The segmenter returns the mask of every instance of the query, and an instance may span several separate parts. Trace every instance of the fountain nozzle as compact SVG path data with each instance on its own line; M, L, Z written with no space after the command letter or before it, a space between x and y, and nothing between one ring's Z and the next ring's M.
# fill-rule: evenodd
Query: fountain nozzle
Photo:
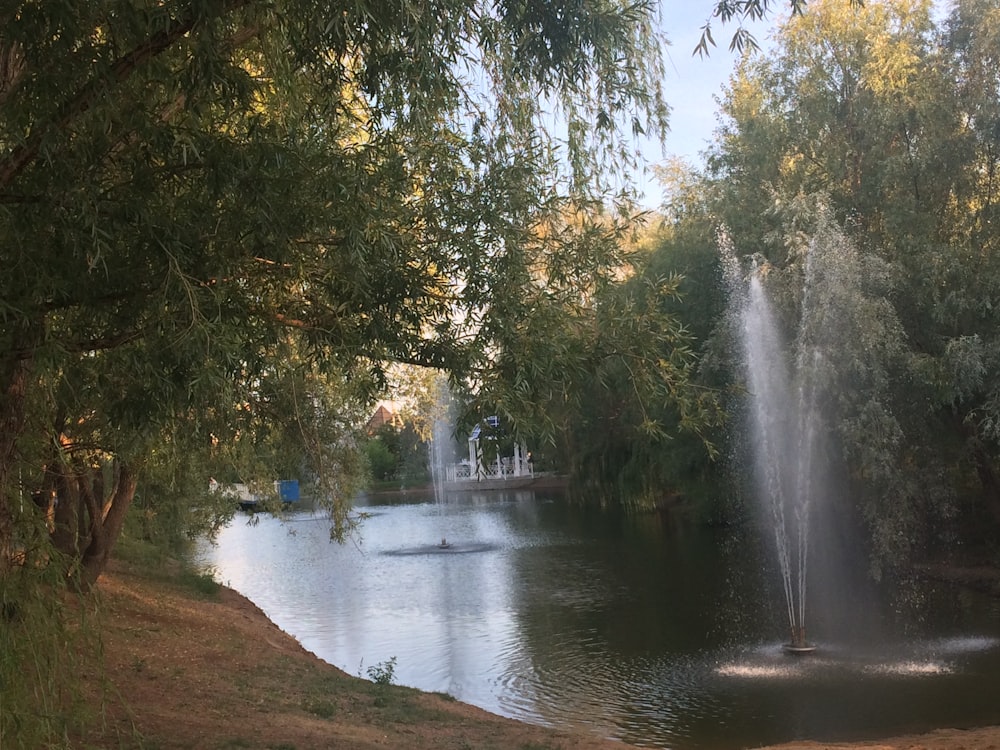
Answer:
M809 643L806 639L805 627L800 625L793 625L791 629L791 642L782 647L786 653L798 655L810 653L816 650L816 646Z

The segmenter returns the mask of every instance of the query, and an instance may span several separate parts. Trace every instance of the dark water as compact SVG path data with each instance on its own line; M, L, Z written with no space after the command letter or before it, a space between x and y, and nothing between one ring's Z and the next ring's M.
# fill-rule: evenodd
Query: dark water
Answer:
M772 606L771 573L753 539L679 523L658 515L625 517L568 506L556 495L510 492L450 495L443 504L421 496L361 501L358 508L370 513L357 539L341 545L330 542L326 520L301 511L283 522L263 518L253 527L241 517L222 533L217 547L202 547L198 558L216 571L218 579L244 593L309 650L347 672L361 675L395 657L395 682L426 690L442 691L496 713L546 725L582 730L648 747L724 750L802 738L825 740L870 738L946 726L961 727L1000 723L1000 604L965 592L917 588L883 603L845 604L840 618L865 623L848 640L823 639L823 622L816 623L817 653L805 658L782 654L781 606Z

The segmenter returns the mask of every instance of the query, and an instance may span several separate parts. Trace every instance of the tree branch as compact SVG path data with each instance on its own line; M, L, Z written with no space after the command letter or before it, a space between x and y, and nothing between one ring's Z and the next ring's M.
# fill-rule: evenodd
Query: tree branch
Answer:
M10 42L4 43L0 38L0 106L4 103L16 89L22 78L26 66L22 48L19 44Z
M192 31L203 17L192 10L188 16L174 21L168 28L153 35L117 60L105 75L96 76L60 107L54 119L46 126L35 128L32 135L26 142L15 148L0 163L0 189L6 188L38 155L43 141L50 131L64 129L75 119L90 109L98 97L109 85L121 83L129 78L138 68L167 50ZM253 0L223 0L218 15L223 16L249 4Z

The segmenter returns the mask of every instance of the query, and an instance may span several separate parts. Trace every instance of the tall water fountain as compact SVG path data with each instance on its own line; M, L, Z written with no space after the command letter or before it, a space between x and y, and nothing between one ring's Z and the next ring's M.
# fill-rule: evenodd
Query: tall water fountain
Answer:
M825 534L832 526L817 519L830 519L831 477L824 407L836 367L829 357L838 329L838 311L846 297L835 287L847 285L853 268L850 244L840 235L818 234L810 243L803 258L797 322L779 321L769 295L767 284L770 266L758 256L741 263L727 237L721 238L720 245L730 289L733 318L739 340L747 394L746 419L755 486L764 525L773 533L786 608L790 639L783 649L797 655L815 650L806 637L812 537L819 526Z

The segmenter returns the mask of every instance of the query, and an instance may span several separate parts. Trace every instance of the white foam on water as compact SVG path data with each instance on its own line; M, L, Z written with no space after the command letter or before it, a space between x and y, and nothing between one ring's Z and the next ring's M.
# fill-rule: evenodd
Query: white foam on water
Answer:
M718 666L715 671L720 676L748 679L786 679L799 676L801 671L793 666L787 665L733 663Z
M945 653L972 653L985 651L1000 645L1000 639L984 636L967 636L965 637L959 637L947 638L931 644L934 649Z
M944 662L933 660L904 660L895 662L887 662L865 666L863 671L867 673L882 675L915 676L932 676L950 674L954 672L953 666Z

